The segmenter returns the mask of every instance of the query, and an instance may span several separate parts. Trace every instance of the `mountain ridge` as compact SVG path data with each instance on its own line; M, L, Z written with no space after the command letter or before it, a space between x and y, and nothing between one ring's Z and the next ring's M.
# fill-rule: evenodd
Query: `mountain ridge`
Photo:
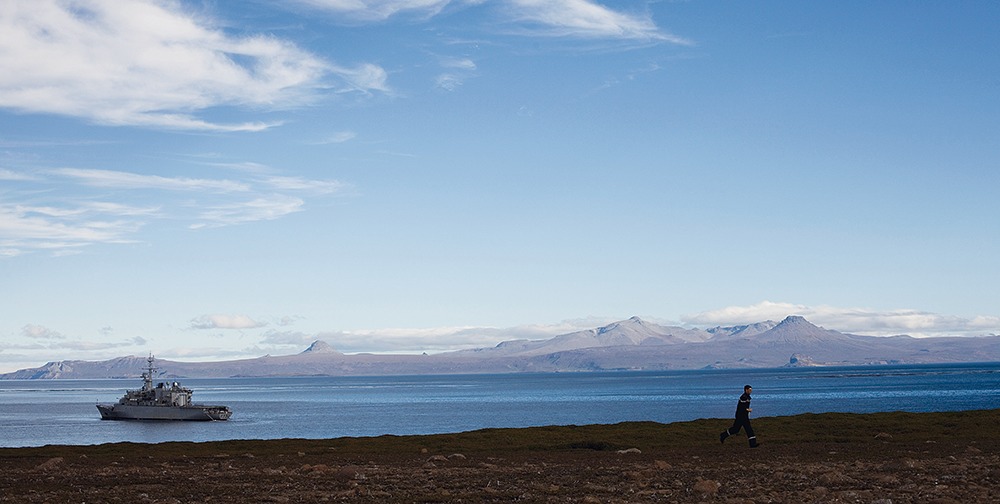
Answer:
M881 337L854 335L818 327L802 317L793 315L779 322L767 321L738 326L697 329L658 325L635 317L587 330L572 332L541 340L509 340L490 347L426 355L343 354L325 341L317 340L297 354L212 362L188 362L157 360L158 378L219 377L265 377L270 376L448 374L640 370L721 369L782 367L947 363L1000 361L1000 336L917 338L907 336ZM0 379L69 379L136 378L145 366L145 357L125 356L102 361L64 360L0 375Z

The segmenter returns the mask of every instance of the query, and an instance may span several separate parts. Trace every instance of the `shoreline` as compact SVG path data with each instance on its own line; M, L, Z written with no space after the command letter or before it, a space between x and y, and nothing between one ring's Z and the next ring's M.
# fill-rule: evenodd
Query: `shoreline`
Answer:
M752 451L741 434L719 444L718 434L732 419L703 419L678 423L631 422L609 425L558 426L479 430L452 434L321 439L242 440L145 444L128 442L97 445L0 448L0 502L335 502L510 502L836 502L1000 502L1000 441L990 435L1000 418L1000 409L933 413L828 413L752 419L762 446Z

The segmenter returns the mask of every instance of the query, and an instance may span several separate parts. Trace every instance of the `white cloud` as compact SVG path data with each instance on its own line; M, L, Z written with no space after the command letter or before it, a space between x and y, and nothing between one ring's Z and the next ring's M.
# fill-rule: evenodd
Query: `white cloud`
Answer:
M50 217L74 217L95 214L122 216L135 216L154 215L159 211L159 207L139 207L110 202L94 201L85 201L73 206L60 207L48 206L33 206L15 205L14 208L18 211L25 214L37 214Z
M222 180L182 178L139 174L119 171L92 169L63 168L54 170L54 173L68 177L76 178L86 185L101 187L132 189L194 190L205 190L227 192L236 192L247 191L251 188L244 183Z
M125 216L154 216L160 213L161 207L139 207L117 203L96 201L94 202L83 202L81 208L103 214Z
M332 134L323 140L314 143L318 145L333 144L345 143L357 137L357 133L350 131L341 131Z
M1000 316L978 316L971 319L908 309L883 311L861 308L846 308L827 306L811 306L765 301L751 306L734 306L683 316L683 323L699 326L733 326L769 320L779 321L790 315L800 315L813 323L826 328L849 333L880 336L906 334L918 337L943 336L974 336L1000 332Z
M58 349L65 350L70 350L74 352L90 352L111 350L126 347L131 347L136 344L135 340L114 341L110 342L87 340L72 340L50 347L54 350Z
M691 41L661 31L648 15L631 14L618 11L589 0L506 0L492 3L500 6L499 10L514 22L527 26L529 35L660 41L691 46ZM397 15L410 14L423 18L429 18L439 15L449 6L471 6L488 4L481 0L298 0L304 4L338 14L352 20L365 22L382 21Z
M301 3L332 12L360 21L382 21L399 14L408 13L421 17L429 18L435 16L451 3L480 3L478 2L455 2L451 0L298 0Z
M137 233L154 220L187 221L189 229L210 228L276 219L305 209L305 201L298 196L314 198L323 197L339 192L348 185L336 180L318 180L299 176L279 175L277 171L255 163L242 163L239 180L166 176L110 170L66 168L39 171L34 177L23 177L15 172L0 172L10 182L4 186L4 202L0 204L0 258L18 256L32 250L45 250L55 256L77 253L86 246L98 243L114 244L135 243ZM130 204L137 198L156 203L148 205Z
M437 76L435 80L435 87L441 89L448 91L454 91L464 84L465 80L473 76L477 67L474 61L466 58L445 58L440 63L442 67L450 70Z
M274 349L276 353L301 350L314 341L321 339L343 353L412 353L425 352L434 353L473 348L492 347L503 341L526 339L547 339L561 334L594 328L612 321L603 319L583 319L547 325L528 325L505 328L474 326L419 328L392 328L313 332L293 331L267 331L260 344L286 348Z
M546 35L591 38L655 40L684 45L692 44L688 40L662 32L648 15L635 15L616 11L597 3L587 0L510 0L509 5L514 17L519 21L540 26L536 33Z
M140 336L121 340L109 339L112 331L108 328L103 328L97 332L103 337L98 339L69 337L53 329L38 324L28 324L23 326L17 334L11 334L0 341L0 373L39 366L46 362L66 359L95 360L103 360L121 356L125 352L141 351L148 341Z
M435 87L441 89L448 91L454 91L460 87L464 83L464 79L457 75L453 74L440 74L435 80Z
M968 326L980 329L994 331L1000 334L1000 316L977 316L968 321Z
M266 326L268 322L259 322L246 315L216 314L210 315L202 315L191 320L190 325L191 329L251 329L260 328Z
M382 68L373 64L362 64L354 68L338 67L331 67L341 78L345 82L346 86L341 89L341 92L348 91L359 91L367 94L373 91L379 91L387 93L391 91L387 83L388 73Z
M471 59L465 58L445 58L440 65L446 68L451 68L463 70L476 70L477 66Z
M809 309L805 306L786 303L776 303L768 301L764 301L755 305L747 306L730 306L719 309L681 316L683 322L696 325L737 325L758 322L766 320L780 320L789 315L800 315Z
M258 221L273 220L303 210L304 201L296 197L278 194L274 194L243 202L213 206L200 213L199 218L200 222L191 225L190 228L196 229L234 225Z
M194 130L227 131L257 131L274 125L254 121L232 124L216 123L196 115L209 108L223 106L280 108L310 101L318 89L334 87L339 90L379 91L387 89L384 70L368 63L352 68L334 66L288 42L273 37L255 36L238 38L227 35L210 18L189 12L177 1L57 0L7 0L0 3L0 106L25 112L48 113L79 117L107 125L137 125ZM340 84L322 82L332 75Z
M54 339L59 340L66 339L66 336L62 335L62 334L43 326L28 324L22 328L21 333L24 337L35 339L52 340Z
M35 179L33 176L26 174L9 170L7 169L0 168L0 180L13 181L30 181Z
M79 247L94 243L127 243L131 241L128 236L134 234L143 225L139 221L124 219L107 220L95 213L101 211L101 206L56 208L52 207L33 207L0 204L0 248L7 251L4 255L19 255L23 249L62 249ZM125 215L119 212L128 207L120 205L112 205L106 208L113 215Z
M278 176L263 178L263 182L276 189L283 190L304 191L322 194L328 194L336 192L342 189L346 184L335 180L320 180L308 179L300 177Z
M319 339L316 335L298 331L272 331L267 332L261 340L261 344L281 347L284 346L293 347L299 350L304 350L310 343Z

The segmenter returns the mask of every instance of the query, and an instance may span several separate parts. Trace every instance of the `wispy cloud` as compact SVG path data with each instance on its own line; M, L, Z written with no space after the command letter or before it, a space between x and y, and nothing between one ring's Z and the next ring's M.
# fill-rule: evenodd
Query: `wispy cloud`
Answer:
M90 0L8 0L0 4L0 107L23 112L72 116L107 125L226 132L265 130L283 123L278 121L219 122L211 114L219 108L255 113L261 110L278 110L310 103L327 93L392 94L385 68L371 62L342 65L325 60L287 40L265 35L233 36L223 29L225 22L212 17L208 11L194 11L181 2ZM482 0L298 0L305 4L356 22L378 22L403 13L427 20L452 9L488 7L501 16L501 22L528 36L645 41L690 44L688 40L663 32L647 13L624 12L590 0L504 0L493 3ZM469 77L470 67L456 66L436 78L436 87L453 91ZM465 66L472 61L456 60Z
M435 80L435 87L441 89L448 91L453 91L459 88L469 78L475 75L476 66L475 62L467 58L446 58L441 61L441 66L447 70L446 72L439 74Z
M147 343L146 339L138 336L119 340L105 339L98 341L87 338L82 338L77 335L69 336L49 327L35 324L27 324L22 327L18 334L0 341L0 369L11 370L38 366L47 361L69 359L99 360L121 356L123 351L142 351ZM110 332L101 330L101 334L107 336Z
M326 330L317 332L290 330L289 326L303 319L298 316L279 317L270 322L245 314L217 313L200 315L188 321L186 336L151 342L139 337L110 341L89 343L70 337L60 338L60 333L46 327L33 325L25 326L14 340L0 340L0 368L16 369L37 366L47 361L65 359L103 360L120 356L124 352L146 353L148 345L153 344L159 356L199 361L254 357L264 354L285 355L300 352L315 340L324 340L337 350L347 353L432 353L471 348L491 347L502 341L518 339L543 339L574 331L588 329L608 323L612 319L583 319L543 325L529 325L504 328L465 326L458 327L365 329L353 331ZM252 346L241 350L223 349L206 344L203 335L210 331L236 333L236 337L253 341ZM101 333L107 335L113 331L102 327ZM198 337L197 344L186 337Z
M251 162L253 169L243 169L236 179L196 178L155 175L111 170L68 168L42 170L30 176L6 169L0 174L8 183L4 188L4 201L0 203L0 257L13 257L32 251L44 251L57 256L79 252L83 247L99 243L112 244L135 243L139 231L155 220L186 221L190 229L214 228L276 219L305 210L306 198L322 198L340 192L347 184L332 179L320 180L297 176L281 175L278 170ZM145 205L131 203L139 199L156 203Z
M131 241L128 237L140 229L144 223L131 219L121 219L107 220L108 216L120 215L125 206L114 204L107 204L103 211L101 204L78 207L58 208L0 204L0 255L15 256L27 249L60 250L77 248L96 243L127 243Z
M446 73L439 75L435 80L435 87L441 89L448 91L454 91L460 87L464 83L464 79L456 74Z
M527 325L504 328L473 326L423 328L389 328L346 331L325 331L315 332L270 330L263 334L261 345L277 352L299 350L316 340L322 340L344 353L390 353L443 352L463 349L491 347L503 341L526 339L547 339L561 334L594 328L612 321L611 319L582 319L546 325Z
M298 350L317 340L325 341L339 351L347 353L398 353L439 352L465 348L471 348L497 345L500 340L502 331L491 328L459 328L447 327L427 329L387 329L356 331L324 331L313 333L298 331L268 331L261 340L261 344L272 348L279 347L287 347L287 351Z
M744 306L734 306L682 316L683 323L701 326L724 326L739 325L767 320L780 320L790 315L799 315L818 325L838 331L869 335L890 335L907 334L913 336L953 336L994 334L1000 332L1000 316L980 316L968 318L910 309L882 311L860 308L845 308L829 306L812 306L766 301L754 305Z
M28 181L35 180L35 177L24 173L15 172L7 169L0 168L0 180L13 181Z
M99 187L130 189L156 189L189 191L194 190L204 190L228 192L247 191L251 188L247 184L225 180L201 179L171 177L167 177L156 175L146 175L120 171L88 169L64 168L55 170L54 173L68 177L76 178L84 184Z
M691 41L662 31L652 20L649 15L631 14L614 10L600 4L587 0L509 0L508 5L513 18L518 21L534 27L532 32L540 35L589 38L653 40L683 45L692 45Z
M258 121L219 123L201 116L207 109L220 106L278 108L310 101L320 89L369 92L386 90L385 71L373 64L362 64L355 67L335 66L287 41L268 36L233 37L223 32L209 16L186 11L180 2L85 0L66 2L54 0L7 0L0 7L0 107L35 113L48 113L79 117L107 125L134 125L191 130L228 131L258 131L274 125Z
M273 194L242 202L213 206L200 213L198 218L200 222L191 225L190 228L197 229L226 226L258 221L273 220L303 210L304 202L301 198L279 194Z
M315 145L338 144L348 142L357 137L357 133L350 131L340 131L334 133L319 141L312 143Z
M404 14L414 15L420 18L427 18L435 16L450 4L471 4L480 3L484 0L469 0L465 1L445 0L298 0L300 3L339 14L353 20L365 22L383 21L393 16Z
M191 320L190 325L192 329L251 329L260 328L266 326L268 322L263 322L257 321L246 315L220 314L205 314L197 317Z
M465 70L475 70L477 66L474 61L468 58L445 58L441 63L441 67Z
M449 6L459 8L490 5L502 15L505 22L519 24L524 35L570 37L574 38L658 41L690 46L692 41L665 32L658 27L648 14L629 13L620 11L590 0L507 0L495 2L487 2L483 0L299 0L300 3L331 12L356 22L372 22L383 21L397 15L409 15L424 19L428 19L444 13Z
M308 179L301 177L273 176L262 179L262 182L276 189L282 190L305 191L323 194L329 194L339 191L345 187L344 183L334 180L318 180Z
M337 73L342 80L344 84L339 90L341 92L352 91L356 91L368 94L374 91L378 91L386 93L392 92L387 83L388 74L381 66L365 63L352 68L348 67L331 66L330 68Z
M616 76L606 79L604 83L597 87L588 94L591 95L596 94L639 79L641 76L659 71L661 67L657 64L654 63L638 69L630 71L622 78Z

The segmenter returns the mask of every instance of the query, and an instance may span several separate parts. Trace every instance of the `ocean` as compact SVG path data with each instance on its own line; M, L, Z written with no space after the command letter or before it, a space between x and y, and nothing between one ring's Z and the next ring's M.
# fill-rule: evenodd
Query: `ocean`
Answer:
M234 416L227 422L161 422L101 421L96 402L115 402L126 390L141 387L141 380L0 380L0 448L49 445L88 445L119 442L211 441L237 439L323 438L448 433L490 428L560 425L610 424L627 421L677 422L702 418L731 418L745 383L754 386L752 418L826 412L953 411L1000 408L1000 363L977 364L628 372L410 376L195 379L178 380L193 390L195 403L229 405Z

